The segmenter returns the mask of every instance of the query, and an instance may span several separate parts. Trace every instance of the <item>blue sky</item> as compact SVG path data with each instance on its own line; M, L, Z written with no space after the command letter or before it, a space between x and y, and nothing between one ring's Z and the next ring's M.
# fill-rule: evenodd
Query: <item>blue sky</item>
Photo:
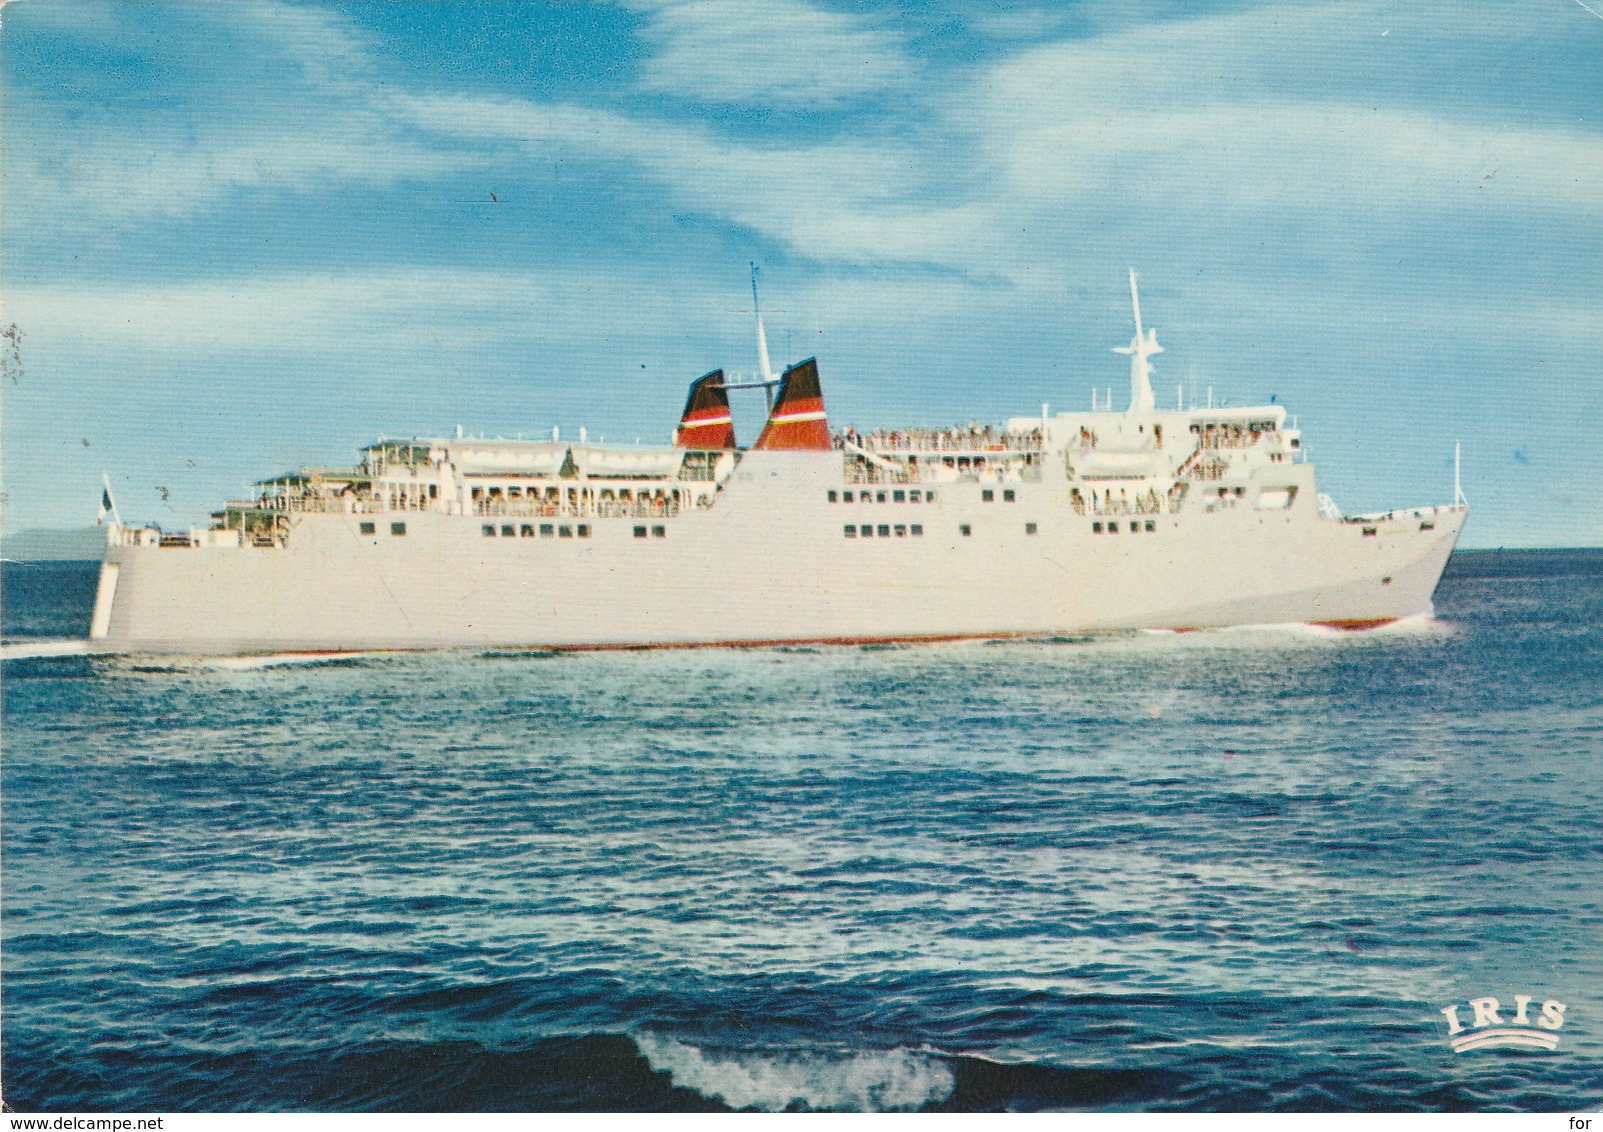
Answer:
M939 424L1088 406L1092 386L1127 392L1128 266L1141 273L1144 313L1165 346L1153 381L1166 405L1180 383L1238 404L1276 398L1298 417L1323 486L1350 510L1449 501L1454 440L1463 440L1470 546L1603 545L1603 20L1574 0L1419 3L825 3L820 0L636 0L591 4L122 4L19 0L3 9L3 317L22 337L4 377L5 530L92 522L104 469L127 517L186 527L250 481L296 465L344 463L378 434L539 433L556 425L618 440L666 440L690 380L711 368L754 368L746 263L758 261L775 363L817 354L834 424Z

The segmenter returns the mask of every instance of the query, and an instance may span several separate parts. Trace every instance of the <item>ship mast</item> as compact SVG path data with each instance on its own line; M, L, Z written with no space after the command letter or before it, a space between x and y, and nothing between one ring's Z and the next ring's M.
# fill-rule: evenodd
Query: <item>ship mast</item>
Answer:
M1155 403L1151 385L1152 366L1149 359L1155 354L1163 352L1163 348L1157 343L1155 329L1144 332L1141 319L1136 274L1132 267L1129 274L1135 325L1135 335L1129 346L1112 348L1114 352L1131 356L1131 394L1129 412L1149 412L1153 410Z

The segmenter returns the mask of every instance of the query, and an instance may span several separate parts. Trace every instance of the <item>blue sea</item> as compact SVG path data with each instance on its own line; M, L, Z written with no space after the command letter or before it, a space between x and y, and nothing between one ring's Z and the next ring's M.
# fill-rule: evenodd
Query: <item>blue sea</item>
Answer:
M66 657L6 661L3 690L3 1103L19 1111L548 1110L1577 1110L1603 1101L1603 551L1457 554L1438 592L1436 617L1362 634L1297 627L923 646L580 653L476 652L341 657L324 662ZM94 590L94 564L5 565L6 638L83 635ZM1495 996L1506 1024L1518 995L1565 1005L1556 1049L1454 1049L1444 1009Z

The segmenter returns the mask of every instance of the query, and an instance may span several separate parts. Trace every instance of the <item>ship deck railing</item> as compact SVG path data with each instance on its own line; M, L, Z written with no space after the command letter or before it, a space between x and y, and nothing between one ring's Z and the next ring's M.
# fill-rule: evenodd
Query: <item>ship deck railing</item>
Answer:
M852 446L880 455L919 454L956 455L976 454L1004 456L1009 454L1039 452L1043 450L1044 440L1039 430L1028 433L1006 432L987 428L978 430L940 430L914 429L858 433L848 430L832 434L832 446L844 450Z

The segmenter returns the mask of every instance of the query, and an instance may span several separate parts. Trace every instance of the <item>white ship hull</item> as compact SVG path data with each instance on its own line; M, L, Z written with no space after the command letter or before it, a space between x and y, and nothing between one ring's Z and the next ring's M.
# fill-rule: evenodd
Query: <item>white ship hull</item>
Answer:
M830 502L847 491L841 452L750 451L721 485L713 505L650 521L663 535L637 538L635 517L586 518L587 537L500 537L501 522L520 526L532 519L434 509L373 514L321 512L288 516L284 538L267 547L217 539L218 545L161 546L114 538L106 553L92 636L103 651L203 654L485 647L584 648L925 640L1299 622L1365 627L1424 613L1467 514L1463 507L1425 508L1356 521L1329 517L1317 507L1312 466L1291 463L1242 472L1247 490L1211 504L1197 490L1177 508L1106 519L1071 502L1075 479L1048 460L1039 482L1010 482L1008 503L995 483L976 479L941 484L935 502ZM1254 498L1291 487L1289 506L1264 510ZM867 524L892 534L847 538L845 527ZM391 520L405 521L405 535L390 535Z

